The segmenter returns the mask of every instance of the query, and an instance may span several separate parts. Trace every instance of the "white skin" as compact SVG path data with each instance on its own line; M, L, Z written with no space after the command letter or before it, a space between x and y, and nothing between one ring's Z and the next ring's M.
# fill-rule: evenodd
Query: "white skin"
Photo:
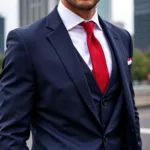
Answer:
M87 20L91 19L94 14L96 10L96 4L101 0L62 0L62 3L69 9L73 12L75 13L84 19Z

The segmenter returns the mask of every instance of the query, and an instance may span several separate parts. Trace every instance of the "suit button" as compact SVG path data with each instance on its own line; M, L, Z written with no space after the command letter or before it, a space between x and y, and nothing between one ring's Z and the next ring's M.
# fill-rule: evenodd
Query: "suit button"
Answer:
M104 130L106 127L105 123L103 126Z
M135 131L133 127L131 131L134 132Z
M128 145L127 150L132 150L132 148L133 147L129 146Z
M108 140L107 136L104 136L103 138L103 142L106 142Z

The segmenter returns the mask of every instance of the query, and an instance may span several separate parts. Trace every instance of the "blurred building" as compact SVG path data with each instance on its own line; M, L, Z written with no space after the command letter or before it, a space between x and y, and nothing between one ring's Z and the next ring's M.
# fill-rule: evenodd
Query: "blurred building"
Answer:
M31 23L46 15L58 4L59 0L3 0L3 3L1 3L1 0L0 0L0 4L4 4L0 6L0 15L1 13L3 17L4 15L5 21L5 27L3 31L4 31L3 42L4 40L4 45L7 45L5 44L8 33L12 30L21 26L23 26ZM0 38L0 42L2 41ZM2 45L1 42L0 45ZM0 30L2 31L1 28ZM1 35L0 36L1 39ZM2 21L1 22L2 24ZM4 48L5 50L5 47Z
M0 52L1 54L4 50L4 18L0 16Z
M136 48L139 48L143 50L143 51L149 47L150 47L150 0L134 0L134 2L135 8L134 6L135 12L134 10L135 14L134 16L135 24L135 32L134 43Z
M100 0L99 4L98 2L98 7L97 5L99 15L105 20L110 21L112 21L112 15L111 17L112 13L112 0Z
M19 7L20 15L19 20L20 18L20 26L22 26L32 23L34 21L39 19L40 18L45 16L53 9L56 4L57 6L57 4L59 0L20 0L19 3Z

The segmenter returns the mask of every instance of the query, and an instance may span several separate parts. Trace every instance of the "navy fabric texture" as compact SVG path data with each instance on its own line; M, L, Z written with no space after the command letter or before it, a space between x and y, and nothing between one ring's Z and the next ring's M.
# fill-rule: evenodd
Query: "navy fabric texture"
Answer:
M3 65L3 70L0 76L0 150L28 150L26 142L32 129L33 143L32 150L119 150L142 150L141 145L139 119L136 107L134 101L134 94L131 79L131 67L127 65L127 59L132 57L133 52L131 38L128 32L113 25L103 20L99 16L99 20L112 51L113 68L112 75L105 93L102 94L96 83L92 74L77 52L62 21L59 16L56 7L49 15L39 20L28 26L16 29L10 32L7 39L7 48Z

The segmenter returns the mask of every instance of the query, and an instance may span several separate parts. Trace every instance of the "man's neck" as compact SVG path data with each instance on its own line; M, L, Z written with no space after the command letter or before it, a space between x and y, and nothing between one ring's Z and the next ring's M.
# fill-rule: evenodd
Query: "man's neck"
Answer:
M81 10L74 7L73 7L66 2L67 1L62 0L63 5L70 10L85 20L90 20L92 18L96 11L96 7L92 8L94 9L88 10Z

